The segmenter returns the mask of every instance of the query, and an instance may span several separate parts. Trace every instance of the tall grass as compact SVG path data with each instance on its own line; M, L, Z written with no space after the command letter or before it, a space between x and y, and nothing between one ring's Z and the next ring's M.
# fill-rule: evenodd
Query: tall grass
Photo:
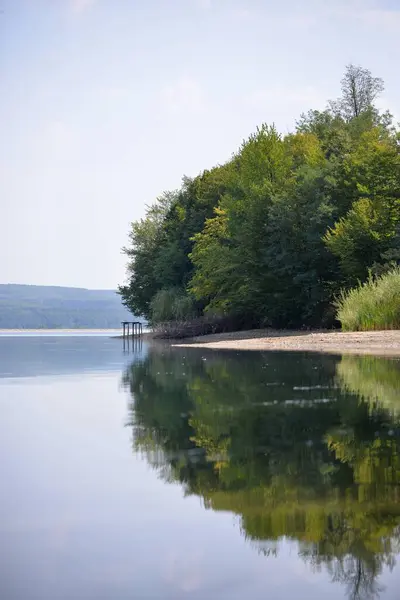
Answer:
M365 331L391 329L400 329L400 267L396 267L389 272L376 279L370 277L368 281L342 294L336 303L337 311L337 319L341 322L343 331Z

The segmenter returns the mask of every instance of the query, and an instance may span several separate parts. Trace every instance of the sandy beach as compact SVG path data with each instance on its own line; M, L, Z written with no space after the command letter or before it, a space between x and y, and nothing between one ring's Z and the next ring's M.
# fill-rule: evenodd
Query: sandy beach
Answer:
M199 347L220 350L309 351L315 352L383 355L400 356L400 330L363 332L310 331L281 331L266 329L230 333L216 334L194 338L187 342L174 345L182 347Z

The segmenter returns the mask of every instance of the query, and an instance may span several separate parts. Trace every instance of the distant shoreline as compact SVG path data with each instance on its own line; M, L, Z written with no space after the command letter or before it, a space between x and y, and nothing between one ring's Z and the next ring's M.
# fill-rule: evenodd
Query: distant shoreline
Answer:
M110 333L115 333L120 332L120 328L95 329L83 328L74 328L64 329L60 328L54 329L47 329L43 328L37 329L26 329L24 328L18 329L12 328L14 329L0 329L0 335L13 334L17 333L20 334L25 333L43 335L50 333L61 333L65 334L70 333Z

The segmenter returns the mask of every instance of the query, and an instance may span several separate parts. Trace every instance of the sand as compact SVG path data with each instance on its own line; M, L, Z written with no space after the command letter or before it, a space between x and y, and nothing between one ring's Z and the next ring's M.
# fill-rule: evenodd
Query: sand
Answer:
M198 347L219 350L308 351L314 352L383 355L400 356L400 330L363 332L311 331L281 331L266 329L232 333L216 334L194 338L185 343L174 344L180 347Z

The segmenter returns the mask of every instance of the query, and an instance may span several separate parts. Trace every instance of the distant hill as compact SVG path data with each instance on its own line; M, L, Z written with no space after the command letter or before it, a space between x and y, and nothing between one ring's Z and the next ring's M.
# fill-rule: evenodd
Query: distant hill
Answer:
M136 320L122 305L120 297L114 290L91 290L80 288L10 284L0 284L0 328L4 329L21 328L112 328L119 327L122 320Z

